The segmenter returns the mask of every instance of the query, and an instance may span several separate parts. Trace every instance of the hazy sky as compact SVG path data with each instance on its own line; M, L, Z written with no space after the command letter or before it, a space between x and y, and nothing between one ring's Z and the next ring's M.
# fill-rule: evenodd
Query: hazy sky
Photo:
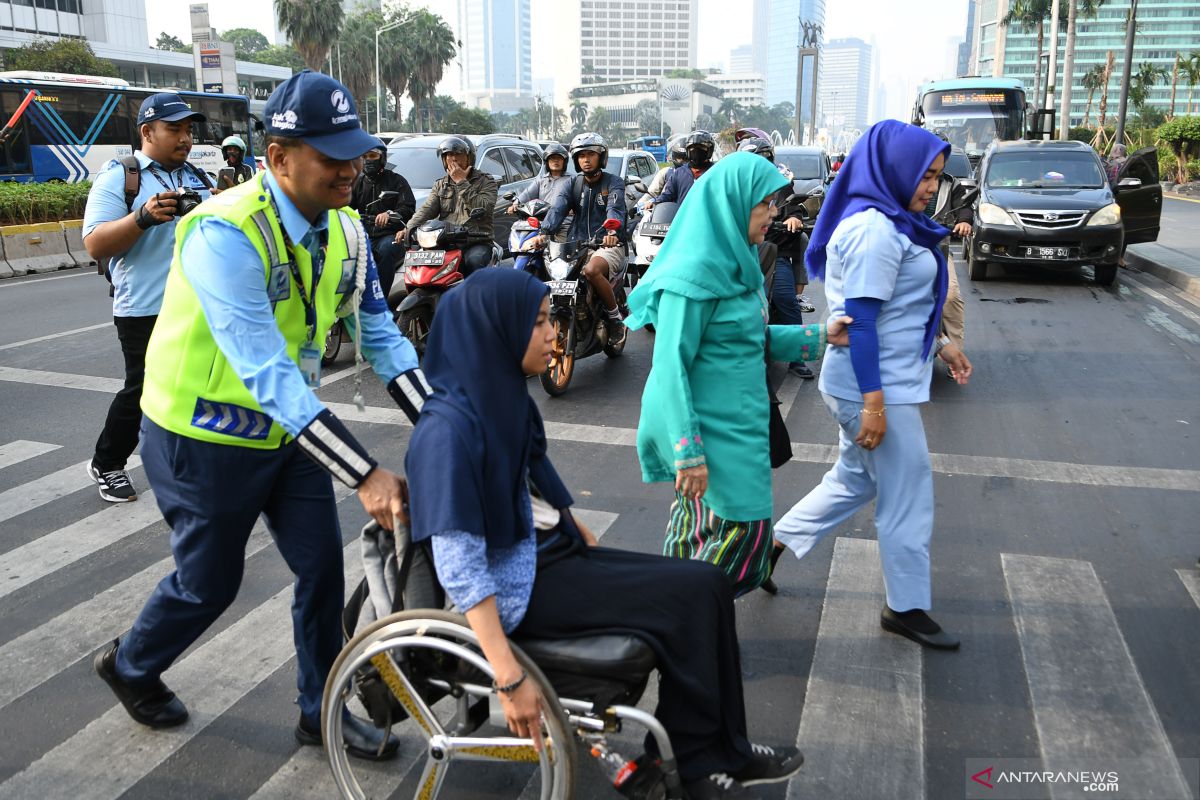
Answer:
M828 0L825 39L855 36L875 43L879 50L880 72L887 89L889 113L905 118L917 84L924 79L946 76L948 39L964 35L968 0L923 0L919 3L890 0ZM729 50L751 42L752 3L727 0L699 0L700 16L698 55L700 68L720 63L728 66ZM240 0L209 0L211 25L219 30L245 26L258 28L270 38L272 27L272 3ZM554 4L560 0L532 0L534 78L553 76L551 49L537 44L555 35ZM186 2L146 2L149 34L152 40L163 29L187 41L190 29ZM426 0L421 4L436 6L440 0Z

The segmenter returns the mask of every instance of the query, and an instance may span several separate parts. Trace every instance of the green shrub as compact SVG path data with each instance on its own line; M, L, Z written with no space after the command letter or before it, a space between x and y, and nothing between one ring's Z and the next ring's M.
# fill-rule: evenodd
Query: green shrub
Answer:
M1200 159L1192 159L1187 162L1187 173L1189 181L1200 181Z
M0 225L27 224L45 222L56 222L82 218L91 182L72 183L27 183L1 182L0 187Z
M1177 180L1177 158L1171 153L1164 154L1160 151L1158 160L1159 176L1159 180L1173 182Z

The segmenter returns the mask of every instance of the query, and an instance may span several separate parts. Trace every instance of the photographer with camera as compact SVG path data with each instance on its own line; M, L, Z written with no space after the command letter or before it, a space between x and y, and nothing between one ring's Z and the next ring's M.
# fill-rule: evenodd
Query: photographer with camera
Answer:
M131 156L110 161L98 175L89 193L84 217L83 238L88 254L102 264L108 261L113 291L113 316L125 364L125 386L114 396L87 472L98 485L101 498L114 503L134 501L138 497L125 470L126 462L136 447L142 414L140 407L147 344L158 315L173 254L175 221L211 195L207 176L186 161L193 145L192 123L206 120L177 94L166 92L152 95L143 101L136 119L142 147Z

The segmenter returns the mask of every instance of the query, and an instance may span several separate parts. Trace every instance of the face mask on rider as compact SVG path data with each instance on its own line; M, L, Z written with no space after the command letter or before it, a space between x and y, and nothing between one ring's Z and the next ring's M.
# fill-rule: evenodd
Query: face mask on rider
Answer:
M688 162L691 167L698 169L706 165L708 160L704 151L699 148L695 148L688 151Z
M384 160L381 158L376 158L372 159L365 159L363 163L363 172L367 175L371 176L379 174L384 169Z

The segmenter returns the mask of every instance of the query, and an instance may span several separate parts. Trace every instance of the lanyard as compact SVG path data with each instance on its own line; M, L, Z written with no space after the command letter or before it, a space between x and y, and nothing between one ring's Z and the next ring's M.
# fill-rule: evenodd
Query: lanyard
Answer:
M151 172L161 185L168 191L178 191L177 187L171 185L166 181L153 164L152 164L147 167L147 171Z
M322 276L325 260L327 231L322 231L320 245L312 256L312 290L307 292L296 261L291 256L295 248L284 225L273 194L267 189L267 194L270 199L273 212L279 224L285 246L289 253L288 265L292 276L298 288L298 293L305 310L305 319L308 332L306 346L311 346L315 339L317 323L315 304L315 295Z

